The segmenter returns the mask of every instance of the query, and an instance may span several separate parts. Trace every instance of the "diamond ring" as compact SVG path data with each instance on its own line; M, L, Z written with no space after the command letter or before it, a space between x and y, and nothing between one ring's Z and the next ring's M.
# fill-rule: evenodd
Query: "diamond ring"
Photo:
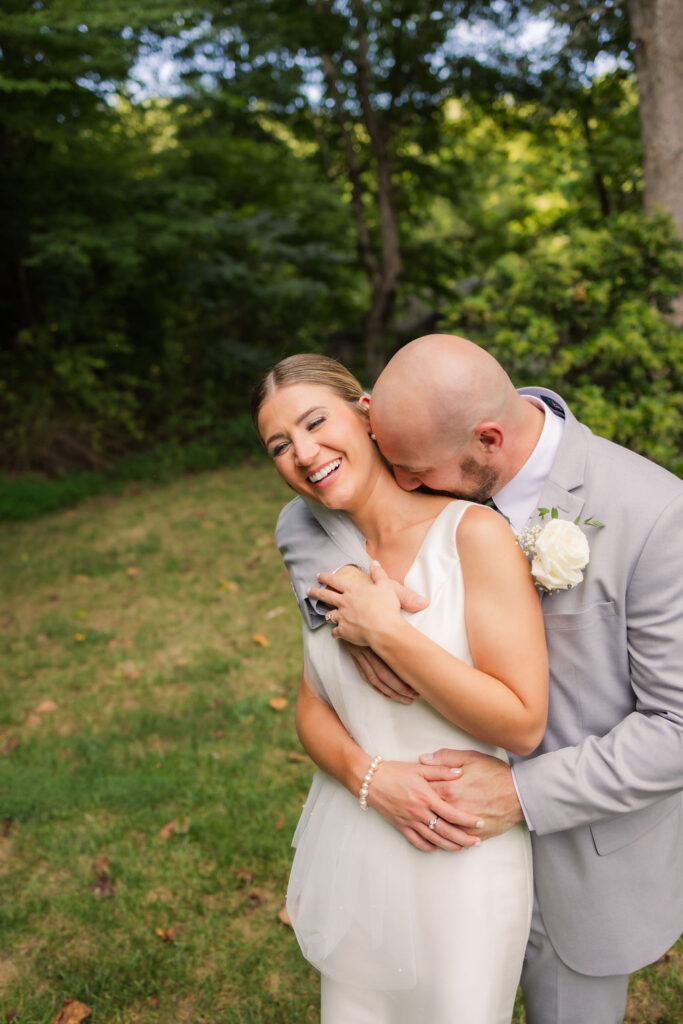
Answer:
M431 830L435 830L436 825L439 819L435 815L428 823L428 828Z

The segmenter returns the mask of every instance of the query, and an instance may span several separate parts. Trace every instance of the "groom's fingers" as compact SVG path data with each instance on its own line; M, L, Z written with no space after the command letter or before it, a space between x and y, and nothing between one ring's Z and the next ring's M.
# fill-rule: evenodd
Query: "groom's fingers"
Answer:
M398 676L379 658L368 648L349 647L350 652L356 664L357 669L366 682L389 699L405 704L413 703L418 694Z

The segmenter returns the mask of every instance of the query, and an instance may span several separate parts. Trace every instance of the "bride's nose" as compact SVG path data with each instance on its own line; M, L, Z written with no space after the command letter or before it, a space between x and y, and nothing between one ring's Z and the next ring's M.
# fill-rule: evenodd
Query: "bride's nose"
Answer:
M311 436L304 436L294 441L294 453L296 463L301 466L308 466L314 461L318 454L319 450L319 446Z

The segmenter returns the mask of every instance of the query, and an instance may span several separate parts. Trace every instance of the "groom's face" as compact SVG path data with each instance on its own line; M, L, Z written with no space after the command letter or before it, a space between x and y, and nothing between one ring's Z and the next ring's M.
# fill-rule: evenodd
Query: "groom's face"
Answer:
M498 490L499 473L482 458L478 459L473 454L461 451L441 459L436 458L433 466L423 463L392 463L395 477L400 486L407 491L421 488L459 498L481 503L485 502Z

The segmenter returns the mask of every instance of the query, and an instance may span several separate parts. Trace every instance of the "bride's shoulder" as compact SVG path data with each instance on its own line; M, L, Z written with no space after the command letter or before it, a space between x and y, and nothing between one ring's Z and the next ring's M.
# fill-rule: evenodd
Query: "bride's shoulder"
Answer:
M493 545L497 548L508 548L515 543L514 533L505 517L495 509L479 504L471 502L459 502L463 507L460 514L456 530L456 538L458 546L465 545L472 545L478 547L482 545Z

